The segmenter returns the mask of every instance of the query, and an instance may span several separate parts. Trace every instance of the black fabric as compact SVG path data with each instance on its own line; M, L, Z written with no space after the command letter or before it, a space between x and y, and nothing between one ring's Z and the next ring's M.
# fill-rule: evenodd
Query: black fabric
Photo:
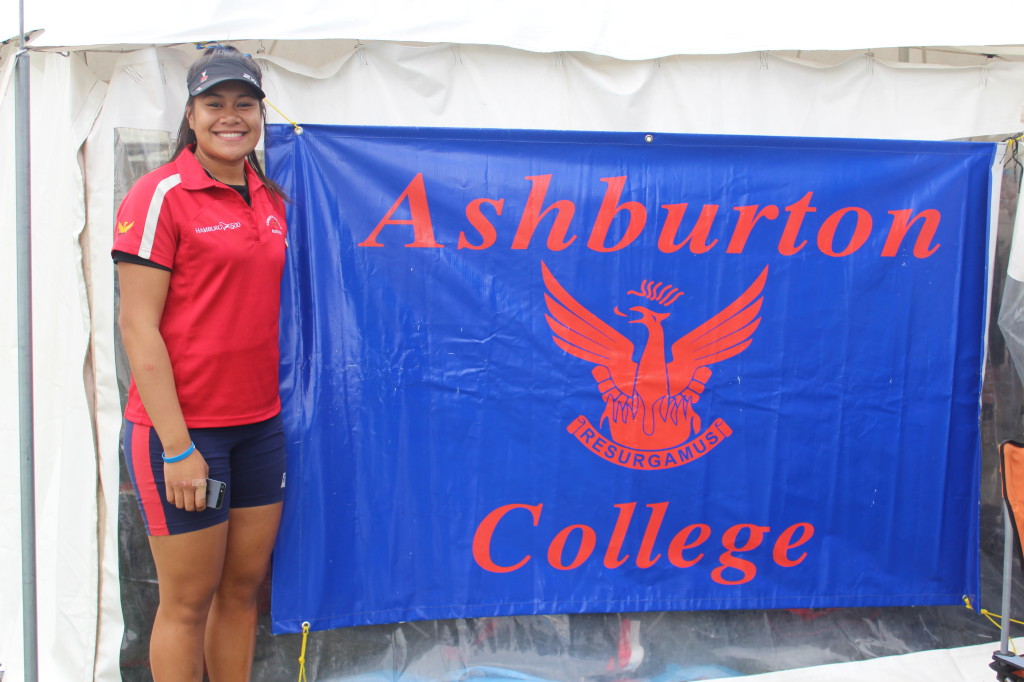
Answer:
M239 185L233 185L229 184L227 186L237 191L242 197L247 204L251 206L251 201L249 192L247 184Z
M123 262L152 267L170 272L172 269L159 264L151 260L146 259L136 255L121 251L114 250L112 253L112 258L115 263L119 263Z
M240 185L238 185L223 183L228 187L237 191L246 203L251 206L251 201L247 183ZM211 172L204 167L206 174L213 180L220 182Z

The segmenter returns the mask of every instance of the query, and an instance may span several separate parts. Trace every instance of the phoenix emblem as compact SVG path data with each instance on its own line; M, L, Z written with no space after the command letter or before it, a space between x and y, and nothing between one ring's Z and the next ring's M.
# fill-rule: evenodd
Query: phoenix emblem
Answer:
M734 357L748 347L761 320L760 313L768 270L767 265L752 284L730 304L702 324L671 343L669 356L663 324L670 314L639 305L628 309L639 316L628 321L646 326L647 340L638 360L634 360L634 343L575 299L558 281L543 262L542 273L546 289L547 321L552 331L555 344L570 355L594 364L592 374L606 404L599 424L608 423L616 446L650 451L678 447L701 430L701 419L693 409L712 374L710 365ZM640 292L628 292L664 305L672 303L683 294L677 289L645 283ZM615 308L616 315L629 317Z

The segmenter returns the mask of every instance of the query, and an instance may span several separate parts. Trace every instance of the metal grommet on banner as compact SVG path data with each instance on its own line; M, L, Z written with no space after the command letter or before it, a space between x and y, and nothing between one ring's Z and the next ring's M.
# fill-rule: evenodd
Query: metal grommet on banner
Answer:
M644 138L645 142L649 143L653 142L654 138L655 137L651 134L646 134Z

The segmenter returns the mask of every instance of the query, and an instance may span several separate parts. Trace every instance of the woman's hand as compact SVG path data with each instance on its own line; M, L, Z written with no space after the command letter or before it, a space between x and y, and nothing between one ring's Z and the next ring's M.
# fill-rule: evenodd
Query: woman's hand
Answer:
M178 508L187 511L203 511L206 507L208 465L197 448L195 451L183 460L171 463L164 463L164 474L167 500Z

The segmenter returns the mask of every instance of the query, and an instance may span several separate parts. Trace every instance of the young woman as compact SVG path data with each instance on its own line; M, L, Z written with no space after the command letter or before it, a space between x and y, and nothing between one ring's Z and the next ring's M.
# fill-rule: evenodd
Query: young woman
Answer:
M187 72L188 96L174 160L141 178L127 194L118 212L113 254L120 282L120 327L133 375L125 415L125 456L149 536L158 576L160 600L149 645L155 682L203 680L204 659L211 682L249 680L255 642L258 591L266 571L279 524L284 487L285 456L278 390L278 322L281 278L286 248L284 197L279 187L265 177L254 152L265 125L260 69L252 60L229 47L209 49ZM207 479L226 483L222 508L207 508Z

